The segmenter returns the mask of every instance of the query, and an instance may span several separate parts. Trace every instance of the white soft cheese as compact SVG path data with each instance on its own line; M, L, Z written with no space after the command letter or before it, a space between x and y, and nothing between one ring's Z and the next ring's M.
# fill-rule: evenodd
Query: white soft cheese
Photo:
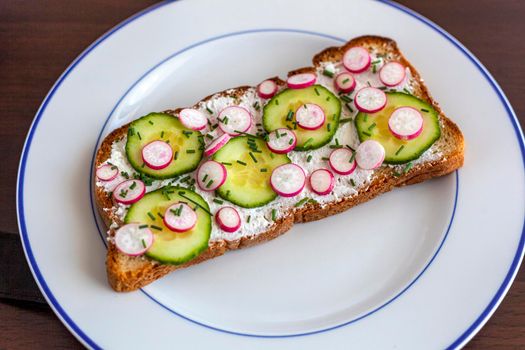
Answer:
M211 236L211 241L224 240L235 240L243 237L254 236L266 231L273 225L272 213L275 209L277 218L281 217L303 199L308 198L315 200L322 205L331 202L338 201L357 194L358 189L365 188L370 182L373 171L358 168L350 175L342 176L335 174L335 185L330 195L320 196L314 193L306 186L302 193L292 198L279 197L263 207L248 209L225 202L238 210L243 224L237 232L231 233L223 232L213 221ZM265 101L258 96L255 88L249 88L244 94L237 99L218 95L198 104L197 108L209 116L211 126L217 123L217 115L223 108L233 105L239 105L249 110L254 118L254 122L248 132L254 134L261 128L262 110ZM292 152L288 154L291 160L302 167L307 175L316 169L330 167L322 157L328 157L332 150L327 145L321 148L306 152ZM129 163L125 154L126 137L112 144L111 157L107 161L132 176L136 173ZM372 53L372 61L380 60L376 65L376 74L370 69L362 74L354 74L356 81L356 89L349 95L352 99L356 91L365 86L382 86L377 73L384 63L383 59ZM348 122L340 125L334 137L343 145L349 145L355 149L359 143L356 129L354 123ZM317 68L317 82L336 94L334 86L334 79L322 74L325 69L333 72L334 76L344 70L340 63L325 62ZM208 202L213 215L222 206L212 201L215 197L214 192L201 191L197 186L196 191ZM176 180L171 179L160 181L153 181L152 185L147 187L147 193L167 185L186 185L179 182L180 178ZM436 159L441 155L430 147L415 163ZM410 71L407 67L407 77L403 83L393 89L401 91L405 89L412 92ZM111 191L124 178L120 177L109 183L97 182L97 186L103 186L107 191ZM357 112L352 104L352 111L343 106L341 118L354 118ZM201 132L216 137L222 133L219 127L212 131L209 126ZM118 217L123 218L127 211L128 206L118 205L115 212ZM312 155L311 162L305 161L308 155ZM187 175L194 177L194 172ZM261 106L256 109L254 105ZM251 221L247 222L249 216Z

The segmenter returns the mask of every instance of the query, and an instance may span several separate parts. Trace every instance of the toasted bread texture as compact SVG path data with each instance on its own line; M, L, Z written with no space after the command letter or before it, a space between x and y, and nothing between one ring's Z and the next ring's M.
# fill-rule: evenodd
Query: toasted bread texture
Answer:
M357 194L334 202L321 204L309 203L299 208L292 208L274 223L267 231L254 236L243 237L232 241L225 240L211 241L207 250L191 261L182 265L165 265L145 257L131 257L119 252L113 244L109 244L106 261L108 281L113 289L120 292L136 290L175 270L187 267L221 255L230 250L247 247L274 239L289 230L294 224L318 220L344 211L358 204L369 200L396 187L418 183L431 178L448 174L462 166L464 158L464 139L458 127L444 115L438 104L434 101L419 74L401 53L395 41L387 38L372 36L363 36L351 40L341 47L329 47L313 57L313 66L301 68L289 73L291 75L300 72L313 71L324 62L335 62L340 61L344 52L352 46L362 46L381 54L387 54L389 59L398 61L410 69L412 77L411 85L415 96L430 103L438 111L441 125L441 136L432 147L439 151L441 157L429 161L419 162L408 171L399 176L393 167L381 167L373 173L370 183L359 189ZM123 224L114 213L114 204L110 195L104 188L95 186L96 203L100 214L108 227ZM128 125L124 125L111 133L104 139L96 155L96 168L110 158L113 143L123 138L127 133ZM244 86L219 93L220 95L234 97L242 95L249 87ZM285 83L278 78L273 78L281 86ZM174 114L178 110L166 111ZM211 96L202 100L208 100ZM114 230L110 229L110 235Z

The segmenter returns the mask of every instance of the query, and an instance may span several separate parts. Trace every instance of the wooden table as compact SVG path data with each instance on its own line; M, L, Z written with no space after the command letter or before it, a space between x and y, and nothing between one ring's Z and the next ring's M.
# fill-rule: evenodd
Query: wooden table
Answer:
M20 0L0 0L0 153L4 158L0 171L0 211L0 234L7 240L13 241L18 233L15 208L15 186L19 155L28 129L38 107L55 80L74 58L86 47L104 32L134 13L154 3L154 0L96 0L84 1L50 0L42 1ZM481 60L498 81L512 103L523 127L525 123L525 24L525 1L515 0L453 0L443 1L404 0L400 2L431 19L457 38ZM0 299L0 349L43 348L81 348L79 344L54 315L47 305L24 301ZM488 323L467 347L472 349L489 348L512 349L525 347L525 274L522 268L506 298Z

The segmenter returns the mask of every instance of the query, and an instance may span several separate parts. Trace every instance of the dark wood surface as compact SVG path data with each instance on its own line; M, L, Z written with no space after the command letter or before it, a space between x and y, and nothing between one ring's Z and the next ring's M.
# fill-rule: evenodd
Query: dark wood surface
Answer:
M0 0L0 154L5 155L0 171L0 252L3 256L16 255L10 263L1 262L0 285L11 289L0 291L0 349L80 348L79 344L54 315L47 305L38 302L41 298L38 292L17 293L19 286L35 284L28 277L19 242L15 208L15 186L19 157L26 133L38 107L55 80L74 58L95 39L125 18L156 2L151 0L118 0L62 1ZM403 0L399 2L431 19L457 38L479 58L499 82L512 104L523 126L525 122L525 55L525 0L457 0L437 1ZM522 268L507 296L489 322L468 345L468 349L484 349L488 348L509 349L525 348L525 274ZM17 281L7 280L5 271L14 269L22 277Z

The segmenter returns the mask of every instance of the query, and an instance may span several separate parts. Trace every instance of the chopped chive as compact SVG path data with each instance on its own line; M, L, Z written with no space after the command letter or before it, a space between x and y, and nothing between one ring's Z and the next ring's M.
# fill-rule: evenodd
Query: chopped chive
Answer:
M134 180L132 184L129 188L129 189L133 190L137 185L137 184Z
M276 134L276 138L280 138L281 134L280 136L279 132L274 133Z
M371 87L371 85L369 81L367 81L368 88L369 87Z
M251 219L251 215L248 215L247 219L246 220L247 223L250 223Z
M350 105L350 103L346 103L345 105L350 112L353 113L354 111Z
M314 88L314 90L317 96L320 96L320 94L317 88Z
M352 155L349 160L349 163L353 163L355 159L356 155L356 153L357 152L353 151Z
M210 139L213 139L213 136L209 134L206 134L205 136Z
M222 200L215 198L214 197L213 202L214 202L218 204L223 204L224 202Z
M350 182L353 187L357 186L356 185L354 179L350 179Z
M155 221L155 216L150 212L147 213L147 214L150 218L151 220Z
M345 79L341 82L344 84L345 84L351 80L348 78Z
M405 146L403 145L401 145L397 151L395 153L396 156L403 150Z
M197 202L186 196L185 197L185 192L181 191L178 192L179 196L180 196L195 204L202 209L208 214L211 216L212 215L207 208L204 207Z
M368 114L365 114L364 117L364 122L367 122L368 118Z
M308 143L309 144L313 141L315 140L312 138L310 138L303 144L303 148L307 147Z
M229 197L230 193L230 189L229 191L228 189L225 195L227 197Z
M310 198L306 197L304 198L299 201L293 206L298 207L299 207L303 205L304 204L310 200L308 199Z
M256 163L258 162L256 158L251 151L250 153L249 151L249 154L253 161Z
M209 179L211 180L206 184L206 188L208 188L213 184L214 180L213 179Z
M407 90L409 89L403 88L403 91L408 94L409 94L411 93Z
M169 144L170 142L170 140L166 140L165 142Z
M154 125L154 123L150 120L148 122L150 125Z
M363 132L363 134L369 137L373 136L368 132Z
M405 174L412 169L413 165L412 161L411 163L410 161L406 166L403 171L403 174Z
M380 86L382 87L378 87L378 89L382 90L386 90L388 88L384 86Z
M323 75L327 76L328 77L333 78L334 74L333 72L326 69L323 70Z
M419 109L424 112L427 112L428 114L429 110L423 108Z
M229 162L221 162L221 164L225 165L230 166L233 164Z
M238 160L236 161L239 165L240 164L244 166L245 166L248 164L242 161Z
M377 59L371 62L372 66L373 65L377 64L381 62L382 61Z
M229 120L228 116L225 116L222 121L223 124L227 125L228 124L228 120Z
M192 154L196 152L194 149L187 149L186 152L188 154Z
M260 102L256 101L253 103L253 107L257 110L259 110L259 103Z
M326 101L329 101L330 100L330 96L329 95L326 99Z
M159 137L163 138L164 136L164 131L161 131L161 136Z
M261 167L260 172L267 172L267 168L262 168Z
M325 161L328 161L330 159L327 157L322 157L321 159Z
M273 151L271 154L270 152L270 158L274 159L275 155L274 157Z
M292 145L292 144L294 141L293 137L292 139L291 137L288 143L290 144L288 145Z
M162 228L155 225L150 225L150 227L156 230L161 231L162 229Z
M134 136L135 132L134 128L129 128L129 132L130 136Z
M187 138L191 137L189 136L192 135L193 132L191 131L183 130L183 133L186 137Z
M202 180L204 183L208 177L208 173L207 175L206 173Z
M352 120L352 118L343 118L345 119L340 119L339 123L343 124L341 123L351 122Z
M339 141L338 138L335 138L335 141L336 145L339 145Z
M307 160L307 162L310 162L312 158L312 155L308 155Z
M276 106L277 105L279 105L279 101L277 98L275 101Z
M342 145L330 145L329 148L332 149L339 149L343 147Z
M145 167L145 163L144 162L141 166L141 168L144 168Z
M341 95L340 98L345 102L352 102L352 100L349 96L345 95Z
M212 130L215 130L218 126L217 122L216 124L214 124L211 126Z
M139 229L143 229L148 227L148 225L146 224L142 224L144 225L140 225L139 228Z
M372 73L376 73L377 72L377 68L375 64L372 64Z
M189 176L190 175L186 176L179 181L181 182L188 182L186 181L190 180L191 177Z
M127 172L123 171L121 171L121 174L124 178L129 179L129 174Z
M331 130L331 124L329 123L327 123L327 131L330 132Z
M375 122L369 126L368 129L369 131L373 130L376 126L376 123Z
M164 216L159 212L157 212L157 215L162 219L164 219Z
M275 221L276 219L277 214L276 209L272 209L272 220Z
M179 152L177 150L174 155L174 160L177 160Z
M291 121L293 118L293 111L290 110L287 115L286 120L287 121Z
M207 106L206 105L206 109L209 114L213 114L213 111Z
M141 241L144 249L145 248L147 247L147 246L144 240L145 239L141 239Z
M137 132L137 136L139 137L139 140L142 140L140 133L141 132Z

